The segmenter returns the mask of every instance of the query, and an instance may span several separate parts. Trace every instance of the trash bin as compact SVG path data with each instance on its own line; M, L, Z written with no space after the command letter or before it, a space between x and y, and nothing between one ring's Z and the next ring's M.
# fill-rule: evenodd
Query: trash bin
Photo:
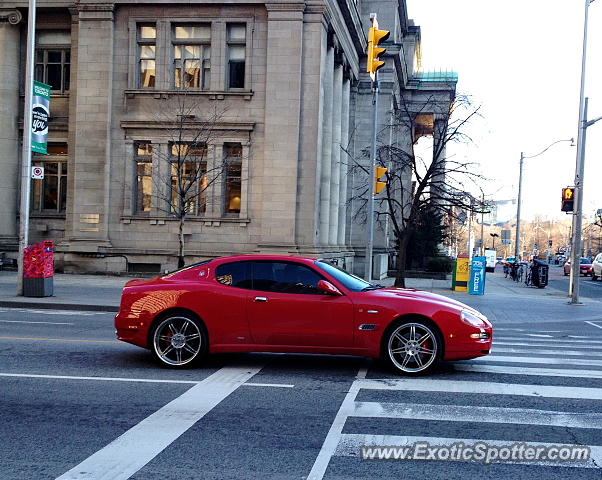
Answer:
M23 262L23 295L27 297L44 297L53 295L54 259L54 249L52 241L43 241L25 248Z
M534 258L534 262L531 267L532 277L532 284L538 288L543 288L548 285L548 280L549 266L544 262Z

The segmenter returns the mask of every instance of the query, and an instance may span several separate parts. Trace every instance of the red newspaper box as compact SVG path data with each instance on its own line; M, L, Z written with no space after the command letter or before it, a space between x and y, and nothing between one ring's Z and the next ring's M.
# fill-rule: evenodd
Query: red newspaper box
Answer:
M53 295L54 259L54 252L53 241L43 241L25 248L23 262L23 295L27 297L44 297Z

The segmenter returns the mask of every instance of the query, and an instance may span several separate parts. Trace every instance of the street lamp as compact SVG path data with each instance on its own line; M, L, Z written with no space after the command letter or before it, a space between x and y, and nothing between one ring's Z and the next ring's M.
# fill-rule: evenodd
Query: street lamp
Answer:
M587 113L588 99L584 97L585 83L585 75L587 44L588 6L595 0L585 0L584 30L583 34L582 61L580 91L579 116L579 128L578 132L576 165L574 186L575 190L575 203L572 226L573 230L573 240L571 254L571 266L570 271L569 294L571 298L569 304L573 305L580 304L579 299L579 283L581 248L581 235L582 221L584 166L586 135L586 129L598 121L602 119L602 116L588 122Z
M516 231L515 248L515 258L517 262L519 260L520 248L520 213L521 207L522 187L523 165L524 159L534 158L539 156L546 152L549 148L558 143L571 141L571 146L574 146L574 138L564 139L558 140L548 145L545 149L538 153L534 155L529 156L525 156L523 152L521 152L519 167L519 182L518 186L517 209Z
M490 233L490 235L492 238L493 243L492 248L493 249L495 250L495 238L499 237L500 236L496 233Z

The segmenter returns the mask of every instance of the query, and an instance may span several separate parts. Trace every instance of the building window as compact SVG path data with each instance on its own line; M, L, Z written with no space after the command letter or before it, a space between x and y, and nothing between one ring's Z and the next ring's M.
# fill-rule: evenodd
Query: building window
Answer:
M228 143L224 145L224 210L224 216L239 216L241 208L241 183L242 161L242 146L238 143Z
M170 147L171 161L171 182L170 211L178 216L183 208L187 215L200 215L206 213L208 183L207 174L207 148L205 144L174 143Z
M152 144L148 142L138 142L134 144L135 152L136 175L135 190L135 197L134 214L149 214L151 209L153 188L152 181Z
M227 24L227 55L228 59L227 78L228 89L241 89L245 87L245 67L246 45L246 24Z
M32 180L32 199L31 208L32 212L43 213L64 213L66 209L67 175L67 159L68 153L66 144L48 144L47 148L48 156L38 155L34 155L32 159L32 164L36 166L40 166L44 168L44 180Z
M57 48L48 49L39 47L36 51L35 79L40 82L50 85L53 92L58 93L63 93L69 91L70 67L70 48L61 49Z
M138 88L151 88L155 87L156 77L156 25L139 24L137 28L138 62Z
M175 88L186 88L209 89L210 79L210 67L211 27L207 24L185 24L181 25L174 25L172 35L174 66L174 84Z

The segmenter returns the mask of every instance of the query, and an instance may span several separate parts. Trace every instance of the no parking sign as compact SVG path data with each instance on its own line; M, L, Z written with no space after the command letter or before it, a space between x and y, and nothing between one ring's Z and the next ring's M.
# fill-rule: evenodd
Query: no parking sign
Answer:
M34 179L40 179L40 180L44 178L44 168L40 166L34 166L32 167L32 171L31 178Z

